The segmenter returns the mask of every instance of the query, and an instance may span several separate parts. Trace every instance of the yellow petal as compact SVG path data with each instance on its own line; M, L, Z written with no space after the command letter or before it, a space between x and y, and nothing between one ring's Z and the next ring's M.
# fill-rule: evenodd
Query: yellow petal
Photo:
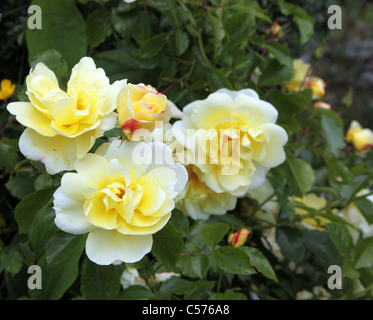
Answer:
M44 136L51 137L57 135L51 127L51 120L36 109L35 109L31 103L25 102L13 102L8 105L7 109L11 114L15 115L17 120L23 125L33 129L39 133Z
M141 186L143 193L141 200L137 208L142 214L146 215L150 215L155 212L159 210L166 199L166 194L163 190L161 186L149 175L144 175L137 180L137 183Z

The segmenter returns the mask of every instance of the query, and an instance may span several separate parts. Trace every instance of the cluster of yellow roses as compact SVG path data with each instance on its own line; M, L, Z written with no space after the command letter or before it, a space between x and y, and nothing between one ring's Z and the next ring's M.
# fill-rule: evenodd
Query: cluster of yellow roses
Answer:
M164 95L151 86L143 84L134 85L122 80L110 83L103 69L97 68L92 58L84 57L73 69L65 91L61 89L54 73L42 63L37 64L26 78L28 102L13 102L8 105L8 110L26 128L19 139L19 147L24 156L30 159L43 162L49 174L70 171L63 174L60 186L54 194L55 223L61 230L74 234L89 233L86 244L86 255L97 264L108 265L118 260L130 263L138 261L151 250L153 234L163 228L170 218L172 210L177 206L194 219L206 219L211 215L222 215L235 208L237 197L263 195L269 183L265 178L269 169L279 165L285 160L284 146L288 138L286 131L276 124L278 112L271 104L260 99L257 93L250 89L235 91L221 89L209 95L206 99L194 101L186 106L182 112ZM324 87L317 78L307 78L303 69L298 67L293 79L287 86L287 90L300 90L304 84L311 87L315 96L320 97ZM126 139L118 137L100 145L94 154L89 152L98 138L118 125L122 128ZM249 233L244 229L228 239L235 246L243 245ZM351 142L356 143L359 131L355 125L354 132L350 132ZM158 130L162 130L162 140L157 142ZM182 118L171 125L168 121L172 118ZM164 143L165 136L174 138Z
M236 199L264 183L266 171L286 160L283 146L287 141L287 135L284 129L275 124L278 115L276 109L270 104L261 100L254 90L233 91L222 89L209 95L207 99L195 101L185 107L180 120L167 127L173 132L175 149L159 141L144 142L144 138L153 138L157 123L166 126L176 108L166 97L150 86L142 84L135 85L123 80L110 84L103 69L97 68L92 58L84 57L73 69L65 91L60 88L55 74L42 63L37 64L26 78L28 102L13 102L8 105L8 110L22 124L27 127L20 137L19 145L21 151L27 158L43 162L49 174L76 170L63 174L60 186L54 194L55 223L63 231L75 234L89 233L86 244L86 254L95 263L106 265L116 261L133 262L140 260L152 248L152 235L161 229L168 221L176 202L194 219L206 219L212 214L223 214L235 207ZM116 138L109 142L101 144L94 154L89 152L95 142L105 131L113 129L119 123L127 139ZM205 162L191 161L190 154L204 155ZM157 157L161 153L161 162ZM233 158L237 161L225 161Z

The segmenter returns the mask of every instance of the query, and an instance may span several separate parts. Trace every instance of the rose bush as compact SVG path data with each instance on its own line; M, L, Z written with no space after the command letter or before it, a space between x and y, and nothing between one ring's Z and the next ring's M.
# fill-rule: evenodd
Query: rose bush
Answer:
M27 10L16 0L10 3L0 34L9 38L5 56L1 57L4 73L0 87L0 284L0 297L6 299L238 299L371 299L373 294L373 277L372 126L361 118L347 118L344 111L354 103L350 91L337 103L328 85L333 79L320 79L315 67L323 55L322 33L314 29L314 20L326 15L326 6L315 16L306 5L283 1L211 1L33 0L42 10L42 29L27 28ZM42 290L33 290L26 285L29 265L39 265L42 271ZM342 268L341 289L330 287L328 268L333 265Z

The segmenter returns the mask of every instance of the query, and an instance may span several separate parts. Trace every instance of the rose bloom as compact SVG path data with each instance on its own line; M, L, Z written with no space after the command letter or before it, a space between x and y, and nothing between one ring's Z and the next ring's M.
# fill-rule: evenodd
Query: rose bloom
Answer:
M318 197L316 194L311 193L302 196L304 197L293 197L293 202L298 202L307 207L312 209L317 210L321 209L325 207L327 203L326 199L322 197ZM321 231L325 230L325 223L329 222L329 220L323 217L318 216L314 218L305 218L301 220L303 226L309 229L315 229ZM297 215L305 215L311 212L299 207L295 207L294 210Z
M207 99L192 102L183 109L183 116L182 120L175 122L173 128L176 138L185 148L182 152L178 151L176 155L177 161L187 164L194 164L200 171L200 178L209 188L218 193L227 192L235 196L244 196L249 188L255 188L261 185L265 179L265 172L270 168L277 166L285 160L284 145L288 139L286 131L281 127L275 124L279 113L271 104L260 99L256 92L250 89L235 91L221 89L209 95Z
M8 79L4 79L1 81L0 88L0 100L5 100L9 98L13 93L15 90L15 84L14 84Z
M196 220L199 219L206 220L212 215L224 215L228 210L232 210L236 207L237 198L229 193L226 192L222 193L217 193L206 185L201 179L201 171L195 166L189 164L186 168L188 173L188 181L184 190L177 198L177 206L190 217Z
M175 205L174 198L184 190L187 179L186 169L180 164L173 163L171 150L166 145L158 143L149 144L116 140L101 145L95 153L89 153L75 164L76 173L65 173L62 178L61 185L54 194L54 207L56 214L55 223L63 231L74 234L83 234L89 232L86 244L86 252L89 259L100 265L107 265L119 260L128 263L132 263L138 261L152 249L152 235L164 227L170 218ZM149 147L152 153L145 153L144 160L141 165L134 155L138 147ZM164 156L160 164L156 164L154 157L156 153L160 153Z
M128 84L128 86L120 91L118 98L118 103L119 123L129 140L137 141L146 137L155 129L156 122L168 123L171 117L171 111L170 106L167 102L167 97L149 85L139 84L138 85Z
M24 156L30 159L44 162L48 174L54 174L64 170L73 170L75 160L82 158L91 148L95 142L95 139L103 135L104 131L112 129L116 125L117 117L113 111L116 107L116 102L118 91L126 85L126 80L118 81L111 85L103 70L95 66L94 62L91 58L85 57L73 68L66 92L60 89L57 79L54 73L42 63L38 63L26 78L27 92L30 102L18 102L10 103L7 108L10 113L14 115L19 122L27 127L20 138L19 147Z
M325 95L325 89L326 85L324 81L319 77L311 76L311 68L310 64L304 63L301 59L297 59L293 61L294 73L292 78L289 82L285 84L286 90L293 92L298 92L307 88L312 89L313 97L315 99L319 99Z
M351 123L346 135L346 142L351 143L352 143L354 147L357 151L362 153L366 152L372 147L373 143L373 131L364 127L363 129L359 122L353 120Z

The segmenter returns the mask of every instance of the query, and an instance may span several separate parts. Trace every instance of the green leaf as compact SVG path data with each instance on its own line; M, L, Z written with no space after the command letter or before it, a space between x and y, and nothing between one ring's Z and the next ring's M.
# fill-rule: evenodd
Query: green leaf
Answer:
M194 257L193 257L191 261L192 268L193 270L200 279L206 278L205 277L209 267L209 260L207 256L205 255L199 255Z
M37 215L40 211L51 199L57 187L49 188L37 191L27 196L16 206L15 211L15 218L18 224L20 233L27 233L30 229L34 222Z
M239 274L250 275L256 273L251 267L251 265L247 255L242 249L226 246L219 248L213 252L212 257L219 267L228 272L235 274Z
M359 242L356 249L355 260L355 267L356 269L363 268L372 268L373 264L373 237L368 237L370 238L365 238L360 241Z
M248 254L250 261L251 265L257 269L262 274L270 279L276 281L274 282L278 282L278 281L277 277L271 265L265 256L258 249L249 247L242 247L243 250Z
M311 37L314 31L313 26L313 20L306 12L306 11L296 5L284 2L280 2L279 5L281 12L286 15L290 15L293 14L294 16L294 21L297 25L300 33L301 39L301 44L303 44L308 41L310 37Z
M349 87L347 94L343 97L341 101L341 105L345 108L349 108L352 104L353 100L353 88L351 87Z
M6 139L2 139L1 141L0 139L0 155L1 153L0 162L0 168L5 170L5 172L10 172L14 167L18 161L18 152L16 151L16 147L12 145L6 141L3 141ZM11 139L9 142L12 141Z
M153 236L153 242L152 253L164 264L166 268L173 269L177 261L180 256L184 244L182 236L178 230L169 222L167 225L155 234Z
M316 257L323 265L325 267L332 265L342 265L342 259L340 255L329 234L329 233L321 231L312 230L305 232L304 237L307 246Z
M177 56L180 56L188 49L189 45L189 37L187 33L179 29L178 29L171 35L170 44L170 52Z
M106 17L108 17L108 13L104 7L97 9L89 14L87 18L86 23L88 43L91 48L95 48L105 41L105 38L110 35L111 29L110 20Z
M209 300L247 300L247 298L245 294L228 289L223 293L213 293L211 296L210 294Z
M187 237L187 236L189 232L189 222L187 216L181 211L177 209L175 209L172 211L172 215L170 221L173 225L183 236L183 237Z
M58 0L33 0L31 5L36 5L40 7L42 12L42 29L33 29L27 28L26 39L29 55L30 62L39 54L47 50L54 49L62 54L65 59L70 69L83 57L87 55L87 44L86 27L85 22L80 12L77 8L73 0L66 0L62 1Z
M134 15L133 11L131 14L138 17L134 24L131 27L130 25L131 35L136 41L139 45L140 45L150 37L151 33L151 28L149 19L149 15L147 10L145 10L139 14Z
M209 10L208 15L212 27L213 37L213 43L214 55L216 58L217 54L217 50L225 36L225 32L223 23L222 22L219 18L215 16Z
M206 226L201 232L202 238L207 246L208 247L212 250L216 247L216 246L223 238L228 231L229 229L229 225L224 223L217 223L215 224L211 224Z
M301 197L311 189L315 181L315 173L310 164L300 159L294 157L291 152L286 152L287 157L285 165L288 171L289 182L291 187L293 191L296 196Z
M362 189L369 186L369 176L365 175L361 175L361 176L354 177L353 180L346 184L339 186L339 191L343 200L341 205L344 207L348 205L353 199L354 196Z
M34 186L36 190L41 190L46 188L53 187L54 183L53 177L48 174L48 173L44 173L40 175L35 179Z
M301 44L305 44L310 38L314 32L313 20L305 11L298 7L296 14L294 17L294 21L297 25L300 33L301 43Z
M22 199L26 196L35 191L34 184L35 177L33 173L34 172L26 172L20 171L22 172L18 172L16 176L13 177L4 185L12 196L18 199Z
M292 78L293 72L293 67L290 67L280 64L276 59L272 59L259 78L259 85L264 86L273 86L280 85L286 83Z
M215 282L211 281L205 281L201 280L197 281L190 281L174 277L163 283L159 291L159 299L164 299L168 297L172 294L180 295L188 293L190 291L195 289L199 287L205 291L210 289L214 286Z
M274 107L278 110L279 115L278 122L285 127L294 132L298 131L300 127L296 114L302 108L307 107L311 103L312 99L312 90L308 89L298 92L292 92L288 93L276 90L272 91L270 95L270 101Z
M263 45L263 49L264 48L273 55L278 62L283 65L287 66L288 68L292 68L293 66L293 62L288 49L286 46L281 44L277 42L273 42L271 43L267 43Z
M135 285L127 288L121 293L120 294L118 298L120 299L127 300L145 300L154 299L154 294L146 287L139 285Z
M353 240L347 228L344 224L336 222L332 223L327 223L326 226L333 241L338 250L342 256L348 256L353 249Z
M230 16L227 21L224 22L224 27L226 32L229 36L229 48L232 48L238 45L243 44L247 44L249 36L250 31L250 27L255 23L254 15L250 12L242 12Z
M361 198L359 199L354 201L354 203L359 209L362 214L369 224L373 224L373 203L369 200L365 198Z
M60 263L69 257L74 248L81 242L85 243L85 237L81 235L77 235L66 233L62 231L59 231L53 235L49 241L46 248L46 261L49 267L54 265Z
M189 236L186 240L185 249L189 252L195 252L201 250L205 245L205 243L202 238L201 233L205 226L206 226L206 222L202 220L199 220L193 224L190 230Z
M283 227L276 230L276 241L280 247L282 255L286 258L298 264L304 259L305 253L305 249L303 237L303 233L299 229L288 227Z
M168 36L166 33L162 33L148 39L141 44L139 52L141 58L145 59L154 57L157 53L158 54L167 42L168 38Z
M83 270L81 284L81 290L85 299L90 300L106 300L115 298L118 294L121 286L119 279L120 278L116 270L114 265L104 266L98 265L92 262L88 259L86 259Z
M30 297L39 300L59 300L63 295L71 286L77 278L79 273L79 261L84 249L84 242L82 242L74 248L69 257L59 264L57 264L52 267L48 267L46 261L46 257L44 254L37 264L42 269L42 290L29 290Z
M212 90L217 90L221 88L226 88L232 90L234 89L232 85L224 73L224 72L219 69L215 68L213 68L208 76L208 81L209 85Z
M341 149L345 148L345 141L343 129L343 121L335 112L331 110L327 110L319 108L318 110L321 114L321 118L322 132L323 135L326 140L327 145L327 149L330 150L337 158Z
M328 169L328 179L330 182L334 182L340 179L342 179L342 184L349 183L353 178L353 176L349 170L344 164L344 163L336 159L333 155L329 154L324 154L323 157L325 162Z
M36 218L34 223L30 229L28 233L32 248L34 252L36 260L39 260L45 252L46 246L49 240L53 235L53 234L59 230L54 222L55 217L55 213L52 207L53 203L43 207L38 214Z

